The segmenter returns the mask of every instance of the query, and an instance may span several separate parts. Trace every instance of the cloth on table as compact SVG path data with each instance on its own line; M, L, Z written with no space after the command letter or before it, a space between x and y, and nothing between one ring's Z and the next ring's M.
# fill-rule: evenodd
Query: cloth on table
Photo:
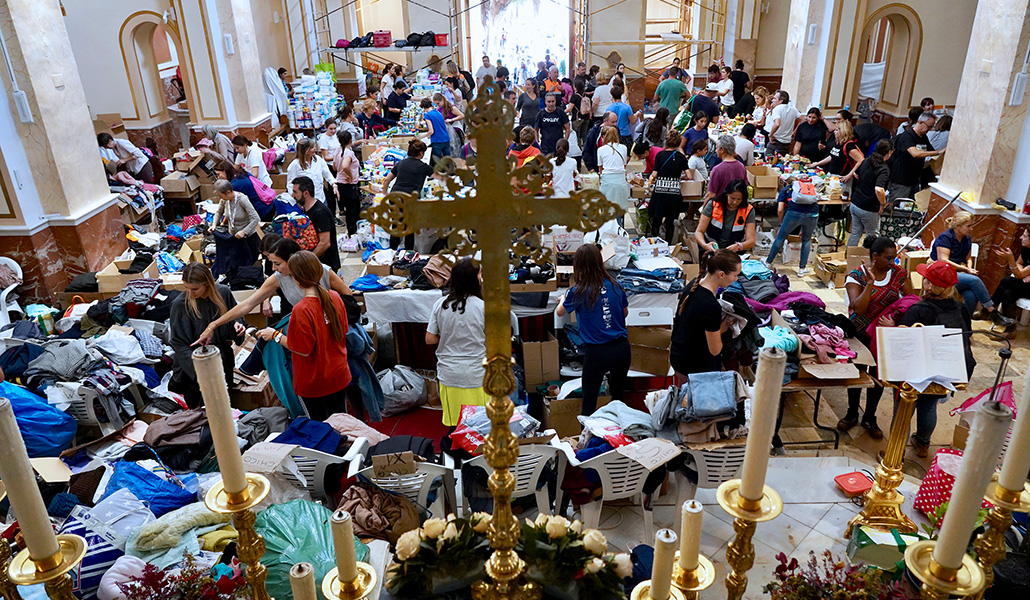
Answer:
M88 349L85 340L58 340L49 342L43 345L43 352L29 363L24 375L29 379L51 377L61 381L72 381L81 379L100 362L100 357L94 352Z
M733 337L738 337L748 324L748 319L737 314L734 306L730 301L719 298L719 302L722 309L722 313L723 321L729 322Z
M156 520L142 527L135 539L135 545L138 550L146 552L176 547L180 544L183 536L195 528L227 523L231 520L231 513L216 513L208 509L203 502L197 502L167 513Z
M747 279L770 279L774 273L759 260L749 259L742 261L741 269L741 275Z
M346 509L351 515L356 536L386 540L393 545L403 533L416 529L421 525L420 512L417 506L404 496L386 491L365 481L358 481L343 492L338 508Z
M150 424L144 436L144 442L148 445L155 448L166 446L192 446L200 443L202 430L209 425L205 409L193 409L179 412L159 419Z
M109 331L93 341L94 347L115 363L119 365L128 365L151 361L146 356L139 342L135 336L119 331Z
M822 364L829 364L837 361L830 358L829 354L834 354L838 358L855 358L857 354L851 351L842 331L836 327L830 327L821 323L814 323L809 326L809 334L802 334L798 336L805 347L816 352L818 362Z
M779 348L788 353L792 353L798 349L798 340L789 329L779 326L766 326L758 329L759 333L763 338L764 342L762 347L772 347Z
M289 411L283 407L262 407L249 412L237 421L237 436L246 440L248 446L264 441L270 433L285 431L289 423Z
M352 415L345 413L337 413L332 415L323 422L328 424L338 433L342 436L353 439L360 437L365 437L368 441L370 446L374 446L380 442L389 439L390 436L380 433Z
M800 322L811 326L812 324L819 323L832 327L837 327L844 333L845 337L855 337L858 333L854 322L845 315L835 314L827 312L824 305L814 305L810 303L802 301L790 302L789 309L793 311L795 316Z
M160 359L164 353L163 345L160 339L155 336L150 332L139 329L134 329L133 334L140 346L146 358L153 359Z
M650 415L641 411L631 408L620 400L613 400L595 411L589 418L594 419L602 419L613 422L621 427L624 434L635 441L655 437L657 433L656 428L652 425ZM585 417L579 416L581 423Z
M0 328L0 332L9 332L9 337L25 340L36 339L45 339L46 336L35 320L20 320L13 323L10 323Z
M881 312L880 316L868 325L865 332L871 341L869 347L874 357L877 356L877 351L876 334L879 319L885 317L899 323L900 319L911 306L919 302L921 299L918 295L912 294L908 294L897 300L891 304Z
M779 312L786 310L793 302L800 302L821 308L825 308L825 303L817 296L811 292L797 291L781 294L772 300L766 303L761 302L748 298L747 302L755 312L770 312L775 309Z
M685 288L681 279L668 280L649 271L643 271L632 269L623 269L617 279L628 295L647 293L679 293Z
M675 419L680 422L725 420L736 414L738 400L746 396L746 387L739 373L727 371L689 374L687 383L681 385L677 395L679 399L674 412Z

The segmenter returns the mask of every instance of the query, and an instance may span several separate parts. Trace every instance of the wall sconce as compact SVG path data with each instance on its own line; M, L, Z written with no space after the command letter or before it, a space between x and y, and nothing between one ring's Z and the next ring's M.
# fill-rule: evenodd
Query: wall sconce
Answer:
M816 44L818 35L818 24L815 23L811 23L808 29L807 44L812 45Z

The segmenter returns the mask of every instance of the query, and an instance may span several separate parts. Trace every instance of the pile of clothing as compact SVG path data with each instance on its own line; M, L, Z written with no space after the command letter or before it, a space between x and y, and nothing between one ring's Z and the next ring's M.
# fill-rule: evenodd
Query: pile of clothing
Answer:
M718 440L746 438L750 423L750 391L740 374L732 371L690 374L685 384L650 393L644 400L650 412L651 426L657 431L658 436L676 443L701 444Z

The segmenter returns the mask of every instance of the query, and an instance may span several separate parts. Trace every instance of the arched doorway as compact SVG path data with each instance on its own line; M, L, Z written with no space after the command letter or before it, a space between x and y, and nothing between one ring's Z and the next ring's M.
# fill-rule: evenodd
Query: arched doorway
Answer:
M905 115L912 102L912 94L922 41L922 26L917 14L906 5L892 4L875 11L866 20L861 34L857 65L852 83L852 106L861 106L860 98L875 98L877 109L897 115Z
M123 115L124 122L140 127L152 126L169 121L168 107L183 98L192 107L193 91L186 69L178 69L179 61L184 55L178 30L174 22L165 22L161 14L150 11L141 11L130 16L123 24L120 31L120 45L132 96L135 115Z

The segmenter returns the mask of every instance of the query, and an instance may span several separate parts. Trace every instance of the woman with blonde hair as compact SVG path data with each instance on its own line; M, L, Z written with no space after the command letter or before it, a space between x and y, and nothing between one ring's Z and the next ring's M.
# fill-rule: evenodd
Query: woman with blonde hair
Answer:
M982 280L978 277L978 270L974 268L971 234L973 226L973 215L966 211L959 211L945 221L950 227L938 236L932 244L930 255L931 260L944 262L951 265L957 273L956 289L964 300L966 308L973 317L982 320L990 320L996 325L1007 328L1013 325L1014 321L997 311L991 296ZM977 303L982 306L983 312L976 312Z
M599 190L610 201L616 204L625 211L628 207L630 189L626 174L626 166L628 162L628 148L620 142L619 131L617 127L608 127L602 130L602 139L604 143L597 151L597 161L600 178ZM619 216L617 220L620 226L624 225L623 216Z
M827 156L812 166L825 166L827 172L839 176L844 190L850 193L853 182L857 176L858 169L865 157L859 145L851 122L847 120L839 120L834 131L834 143L830 148Z
M346 390L351 380L346 348L346 333L348 329L345 306L339 294L322 286L320 282L324 269L317 256L308 251L300 251L290 256L289 267L292 277L304 292L303 298L295 305L291 314L288 332L269 327L257 332L261 339L277 343L291 352L294 390L302 399L311 419L324 422L330 415L346 411Z
M763 86L759 86L751 92L755 100L755 107L752 112L751 118L748 122L754 125L765 134L765 125L766 119L771 110L769 99L770 95L767 89Z
M377 111L380 105L373 99L365 99L361 106L361 112L356 115L357 124L362 129L365 139L371 139L377 137L378 133L398 124L398 121L381 116Z
M292 161L287 169L287 177L286 188L291 190L294 179L303 176L309 177L315 185L315 199L326 204L327 198L324 187L334 185L335 178L324 159L318 154L318 144L314 139L305 137L297 142L296 151L297 158ZM330 199L328 206L333 215L336 215L335 194Z
M186 265L182 273L185 292L173 299L170 316L170 344L174 350L172 379L168 387L171 391L182 394L187 405L192 409L200 406L202 398L192 359L193 344L210 324L233 308L236 303L228 286L216 284L210 269L201 263L194 262ZM232 382L232 375L234 354L232 348L233 343L241 340L246 327L241 320L225 322L211 330L205 345L212 345L219 349L227 382Z

